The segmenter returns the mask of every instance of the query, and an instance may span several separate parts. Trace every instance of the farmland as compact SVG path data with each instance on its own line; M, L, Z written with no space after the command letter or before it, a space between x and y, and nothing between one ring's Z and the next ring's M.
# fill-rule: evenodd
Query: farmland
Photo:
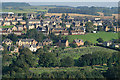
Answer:
M24 7L18 7L20 8L9 7L2 10L4 12L8 12L21 13L36 13L40 11L43 12L47 12L49 8L53 8L52 7L42 6L28 6Z
M71 42L75 39L82 39L84 41L89 41L93 43L97 43L96 39L97 40L99 38L103 38L104 41L108 41L114 39L118 39L118 33L108 32L100 32L96 33L90 33L83 35L68 35L67 38L68 36L69 42ZM65 37L66 37L66 36L62 36Z
M92 15L82 14L70 13L69 12L69 16L89 16L96 17L100 17L98 16ZM61 13L46 13L45 16L53 16L51 15L61 16L63 14Z

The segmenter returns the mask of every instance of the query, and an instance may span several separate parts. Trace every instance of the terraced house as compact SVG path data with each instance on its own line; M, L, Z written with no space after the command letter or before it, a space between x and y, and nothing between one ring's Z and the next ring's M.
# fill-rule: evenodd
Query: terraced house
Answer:
M1 42L4 43L7 45L11 45L12 43L13 42L9 39L6 39Z
M19 46L27 45L31 45L35 44L35 46L38 42L34 39L17 39L19 40L15 43Z

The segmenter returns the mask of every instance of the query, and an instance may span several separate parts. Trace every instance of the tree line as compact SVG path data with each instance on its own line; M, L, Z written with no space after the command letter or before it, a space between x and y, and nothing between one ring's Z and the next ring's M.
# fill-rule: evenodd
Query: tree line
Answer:
M48 12L51 13L74 13L83 14L96 15L100 15L96 12L103 12L105 16L111 16L113 14L118 14L118 8L116 7L110 7L112 8L104 7L93 7L95 6L89 7L84 6L80 6L78 7L66 7L68 8L64 7L50 8L49 8Z

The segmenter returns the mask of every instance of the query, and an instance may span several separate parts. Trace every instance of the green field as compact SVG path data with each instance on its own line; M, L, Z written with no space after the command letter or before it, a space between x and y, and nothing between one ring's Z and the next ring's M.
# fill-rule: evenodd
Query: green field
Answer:
M4 12L8 12L21 13L35 13L40 11L45 12L47 12L49 8L53 8L55 7L42 6L28 6L24 7L18 7L20 8L9 7L1 10Z
M102 37L104 41L108 41L114 39L118 39L118 33L108 32L100 32L98 33L89 33L85 35L68 35L69 42L71 42L75 39L82 39L84 41L89 41L93 43L97 43L97 41L96 40L101 37L101 39ZM67 36L62 36L65 37Z
M85 69L86 71L90 71L97 70L102 71L102 72L107 70L109 68L105 65L101 66L100 65L98 66L93 66L93 68L90 67L92 66L80 67L66 67L68 68L62 67L63 68L58 67L54 68L54 67L49 68L45 67L35 68L31 68L28 70L34 73L40 74L46 72L50 73L56 71L77 71L81 69Z
M15 26L13 25L9 25L11 26L0 26L0 28L11 28Z
M81 56L87 54L91 54L95 52L103 51L110 54L110 53L113 54L111 53L116 52L118 51L106 48L95 46L91 47L93 46L89 47L77 48L70 49L67 49L59 51L56 50L56 51L59 55L59 57L60 59L66 56L69 56L75 59L77 59Z

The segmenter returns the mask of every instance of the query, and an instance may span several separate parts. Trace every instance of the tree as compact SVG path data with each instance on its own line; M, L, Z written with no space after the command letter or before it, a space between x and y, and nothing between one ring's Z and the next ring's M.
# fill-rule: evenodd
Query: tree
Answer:
M42 32L38 31L36 30L38 29L32 29L28 31L27 30L26 37L28 38L32 38L40 42L45 38L45 37Z
M20 54L22 54L18 57L22 57L19 59L22 59L31 67L35 66L36 64L35 65L36 58L32 52L27 48L24 48L20 50Z
M69 67L74 66L74 59L73 58L68 56L69 57L65 57L60 60L62 68L63 67Z
M76 48L77 46L77 44L73 43L70 44L71 47Z
M18 23L15 25L22 25L19 20Z
M112 66L112 62L110 58L107 62L107 66L110 67Z
M43 15L42 13L41 18L44 19L45 17L44 13Z
M102 38L98 38L97 40L99 43L103 43L104 41Z
M23 13L23 20L27 21L27 13Z
M11 46L10 51L14 51L15 47L13 46Z
M86 32L92 32L94 30L93 23L92 22L88 22L85 24L86 28Z
M53 53L42 53L44 54L40 54L38 64L39 62L39 66L46 67L55 67L57 64L57 59Z
M110 31L113 32L114 32L114 27L110 27Z
M18 16L21 16L23 14L19 13L18 12Z
M88 46L86 45L90 46L91 44L91 42L89 41L85 41L84 45L85 45Z
M12 65L11 63L6 71L4 68L4 74L10 74L10 77L13 78L25 78L27 73L31 73L29 71L29 67L33 67L37 64L34 62L36 62L35 58L36 59L33 54L29 49L25 48L24 49L20 49L20 54L17 58L17 59L12 62Z
M98 26L98 29L96 30L100 31L104 31L104 30L102 26Z
M62 17L63 18L65 18L65 14L63 12Z
M10 34L6 37L12 40L14 42L15 42L19 39L18 38L15 34Z

